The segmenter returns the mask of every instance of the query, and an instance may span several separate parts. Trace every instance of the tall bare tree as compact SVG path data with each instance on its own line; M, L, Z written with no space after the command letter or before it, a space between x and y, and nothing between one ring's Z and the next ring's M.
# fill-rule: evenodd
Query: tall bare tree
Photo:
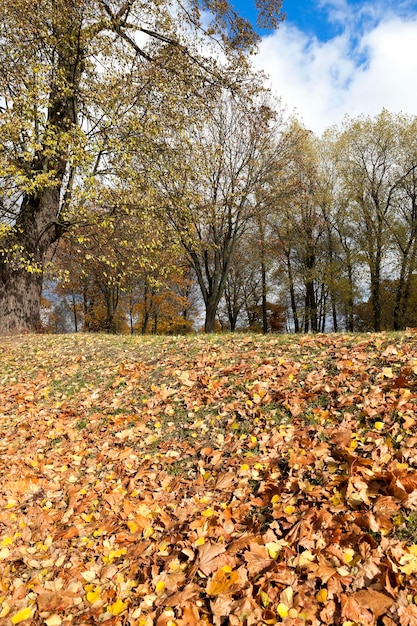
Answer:
M247 229L257 209L257 191L269 180L276 158L276 138L281 116L267 106L252 99L250 95L236 96L223 92L216 103L208 111L202 123L193 127L188 134L188 159L174 175L168 167L165 187L168 215L195 272L205 306L205 332L213 332L217 308L224 292L227 277L236 248Z

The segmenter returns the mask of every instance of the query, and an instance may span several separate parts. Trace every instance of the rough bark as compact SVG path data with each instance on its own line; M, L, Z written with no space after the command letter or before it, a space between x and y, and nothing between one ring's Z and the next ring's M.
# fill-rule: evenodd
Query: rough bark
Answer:
M218 304L217 299L214 299L206 303L205 310L205 314L204 333L210 333L214 332L215 328L216 315Z
M41 327L40 312L40 304L42 289L42 276L35 276L29 273L24 269L13 270L9 268L5 272L3 267L1 271L0 292L0 334L5 335L12 335L26 333L29 329L33 332L40 331Z

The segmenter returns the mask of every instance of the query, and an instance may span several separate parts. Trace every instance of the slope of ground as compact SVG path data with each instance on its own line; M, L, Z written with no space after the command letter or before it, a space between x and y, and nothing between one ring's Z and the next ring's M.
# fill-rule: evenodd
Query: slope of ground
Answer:
M90 335L25 337L0 343L0 624L171 626L305 624L412 626L417 624L417 336L411 331L396 335L276 337L225 336L172 338L111 337Z

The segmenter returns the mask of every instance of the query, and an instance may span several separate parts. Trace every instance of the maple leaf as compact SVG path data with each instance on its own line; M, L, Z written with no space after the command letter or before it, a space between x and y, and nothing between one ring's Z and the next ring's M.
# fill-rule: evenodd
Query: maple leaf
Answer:
M351 620L365 626L368 624L373 626L375 623L375 619L372 613L367 609L362 607L360 603L351 596L349 597L343 594L342 594L341 598L342 604L342 611L341 616L346 620Z
M249 550L244 551L244 558L247 563L247 568L249 572L252 576L258 574L263 571L267 569L272 566L273 560L270 556L267 547L259 544L255 542L251 542L249 546Z
M417 605L410 604L406 606L399 606L398 610L398 614L400 619L400 626L417 626Z
M239 574L237 571L233 571L230 566L225 566L213 574L212 578L209 582L206 590L208 595L216 596L216 595L232 593L239 588Z
M206 543L198 547L198 568L203 574L207 576L214 572L216 568L216 557L225 552L226 549L224 545L220 544L214 544Z
M384 615L394 602L394 600L385 594L371 589L361 590L354 593L351 597L363 608L371 610L376 619L381 616Z

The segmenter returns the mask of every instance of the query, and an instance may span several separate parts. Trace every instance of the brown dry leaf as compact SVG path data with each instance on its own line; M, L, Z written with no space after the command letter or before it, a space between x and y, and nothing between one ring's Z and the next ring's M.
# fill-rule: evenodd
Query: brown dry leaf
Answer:
M247 564L248 571L252 576L258 574L263 571L269 568L273 562L269 555L268 551L266 547L255 542L251 542L249 548L251 549L244 551L244 558Z
M410 604L406 606L400 606L398 609L398 613L400 620L400 626L417 626L417 605Z
M212 573L217 569L216 559L219 555L224 553L226 549L224 545L218 544L206 543L199 547L198 552L198 568L204 575L208 576Z
M336 603L332 600L328 600L323 608L320 612L320 618L325 624L329 625L333 625L335 622L336 607Z
M344 620L350 620L358 623L362 626L370 625L374 626L376 622L376 619L370 611L364 608L355 600L353 596L347 596L342 594L341 598L342 604L342 611L341 615Z
M182 617L175 620L176 624L179 626L198 626L202 623L200 617L200 612L197 606L193 604L186 604L184 607L183 605L181 610L182 614Z
M228 617L231 613L232 606L234 601L231 595L221 595L217 596L215 600L210 601L210 605L213 617L214 626L220 626L224 623L224 619Z
M370 609L376 618L378 618L387 612L394 602L394 600L385 594L371 589L366 590L361 590L354 593L351 597L363 608Z

